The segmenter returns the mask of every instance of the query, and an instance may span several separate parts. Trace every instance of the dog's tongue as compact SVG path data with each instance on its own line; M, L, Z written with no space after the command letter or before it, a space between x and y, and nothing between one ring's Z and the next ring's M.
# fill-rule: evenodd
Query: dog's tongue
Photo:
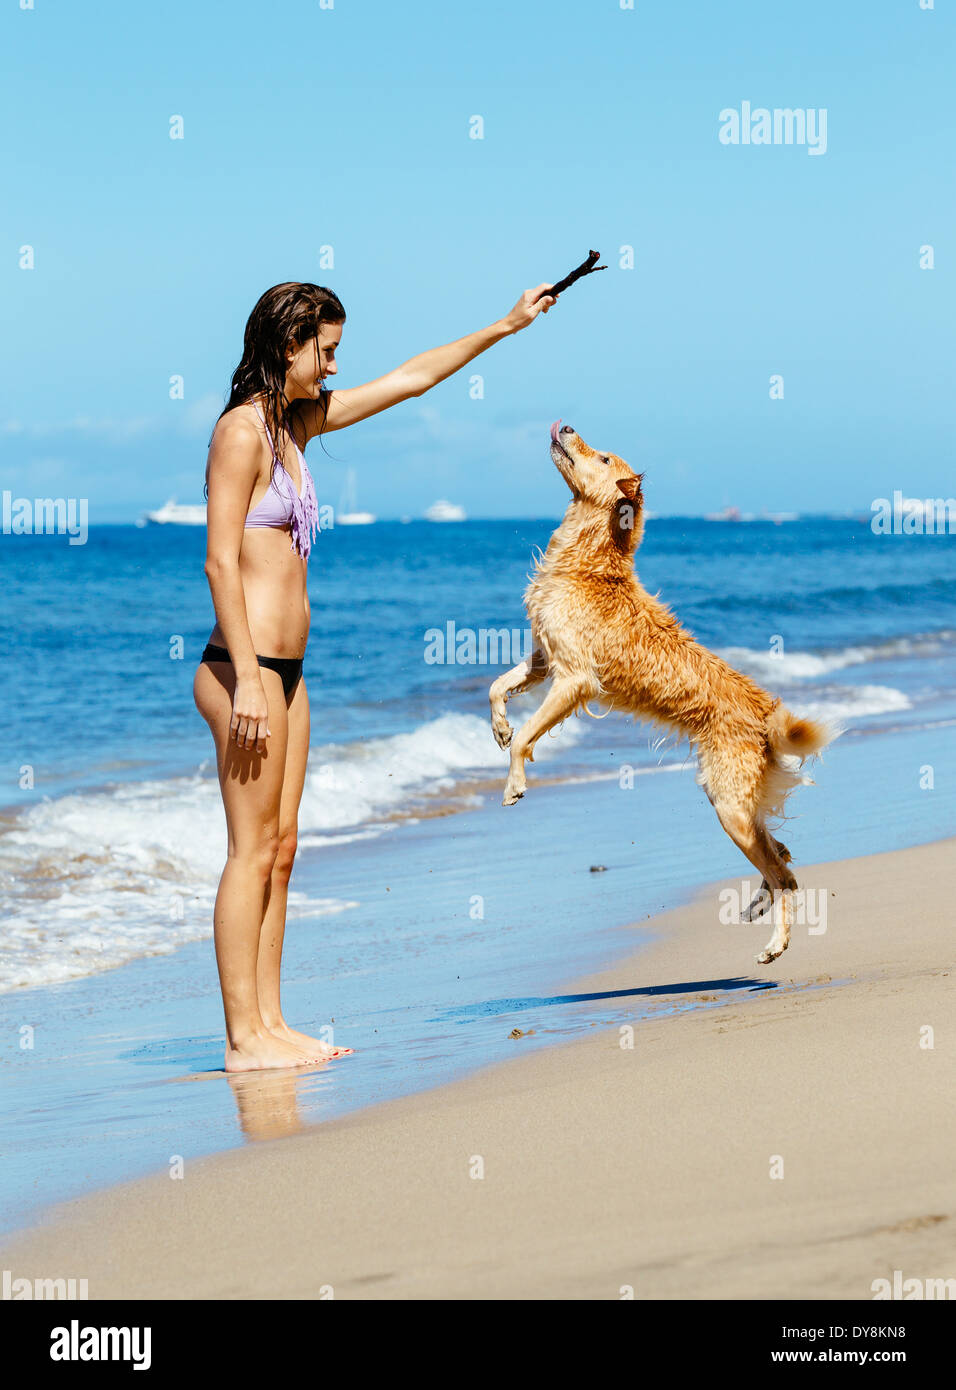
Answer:
M560 418L551 425L551 438L553 442L558 442L558 430L561 422Z

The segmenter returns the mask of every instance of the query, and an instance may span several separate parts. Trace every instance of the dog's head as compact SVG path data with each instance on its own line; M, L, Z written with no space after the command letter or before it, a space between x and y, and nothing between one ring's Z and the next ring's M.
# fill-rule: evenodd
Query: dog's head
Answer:
M570 425L564 425L558 420L551 425L551 458L576 500L586 501L608 512L620 532L630 531L632 540L640 539L640 525L643 506L642 484L643 474L636 474L625 461L615 454L603 453L590 447Z

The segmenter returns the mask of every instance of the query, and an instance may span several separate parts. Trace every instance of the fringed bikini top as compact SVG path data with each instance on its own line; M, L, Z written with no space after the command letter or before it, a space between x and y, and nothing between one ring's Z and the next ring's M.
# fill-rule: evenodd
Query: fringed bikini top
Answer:
M301 496L278 456L262 411L256 402L252 402L265 428L276 463L269 489L265 496L247 517L245 523L246 529L268 527L291 528L293 549L304 559L309 559L313 533L318 527L319 521L317 501L313 481L303 453L293 439L299 457L302 483Z

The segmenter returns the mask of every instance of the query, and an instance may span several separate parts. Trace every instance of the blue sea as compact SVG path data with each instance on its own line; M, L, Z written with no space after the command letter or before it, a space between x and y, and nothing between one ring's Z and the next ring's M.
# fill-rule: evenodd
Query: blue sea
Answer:
M304 665L312 709L312 745L290 901L285 1012L297 1027L333 1029L357 1055L309 1075L217 1081L224 1043L211 940L211 911L226 845L210 737L191 700L192 674L215 620L203 573L203 528L94 526L83 546L59 536L0 537L5 745L0 803L0 1029L7 1124L0 1154L1 1225L21 1224L47 1202L163 1165L171 1154L210 1152L445 1080L513 1053L515 1027L536 1047L610 1020L683 1007L699 988L757 991L785 984L750 972L751 952L729 944L727 981L640 983L624 1000L575 994L571 983L635 947L628 925L688 896L704 881L752 871L720 829L695 781L687 749L619 716L573 718L539 745L526 799L507 811L499 805L508 760L489 733L487 686L529 649L522 595L536 548L545 548L556 521L397 522L322 531L309 570L313 628ZM798 863L874 852L956 833L956 539L946 535L875 535L865 519L732 522L660 517L649 522L637 569L696 636L798 710L837 718L847 730L794 800L797 821L786 837ZM535 706L535 693L511 704L513 724Z

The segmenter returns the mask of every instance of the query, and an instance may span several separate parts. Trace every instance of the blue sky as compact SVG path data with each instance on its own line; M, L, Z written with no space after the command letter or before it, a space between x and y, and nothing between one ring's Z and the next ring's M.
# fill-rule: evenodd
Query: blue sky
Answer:
M746 509L867 511L874 496L953 494L954 20L950 3L922 11L918 0L811 0L798 4L657 0L498 0L467 6L436 0L289 0L269 5L168 0L160 6L37 0L35 9L2 8L4 166L0 487L22 496L87 496L91 522L131 519L170 496L200 501L209 429L223 404L249 311L265 287L292 278L331 284L347 308L337 384L353 385L505 315L524 288L559 277L595 246L610 268L572 288L551 312L424 396L344 431L308 446L320 500L337 501L346 466L356 469L359 504L386 516L415 515L443 495L477 516L560 515L567 495L547 456L548 424L559 415L591 442L646 470L648 505L662 512L705 512L733 502ZM718 113L742 104L827 111L827 153L813 157L805 146L722 145ZM469 399L470 372L484 375L484 399ZM185 377L185 400L168 399L171 375ZM485 139L468 139L470 116L483 116ZM935 269L919 269L920 246L934 246ZM185 140L168 139L172 115L184 117ZM35 270L18 267L23 245L34 247ZM770 400L771 375L783 375L784 399ZM334 269L320 268L321 246L334 247ZM622 246L634 247L634 269L620 268Z

